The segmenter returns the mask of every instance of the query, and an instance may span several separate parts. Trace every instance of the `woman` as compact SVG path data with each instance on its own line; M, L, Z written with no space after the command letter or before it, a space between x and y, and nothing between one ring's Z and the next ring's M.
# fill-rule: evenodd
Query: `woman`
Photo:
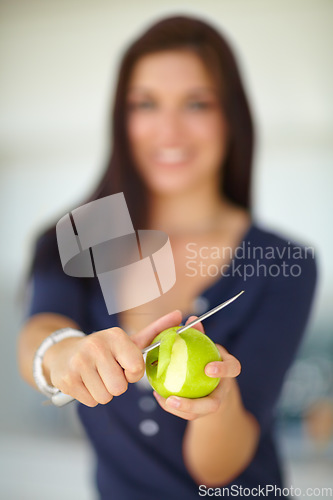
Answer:
M316 274L314 261L304 249L258 227L251 218L250 183L254 136L249 107L234 57L227 43L212 27L196 19L176 17L160 21L145 32L126 52L120 70L113 115L113 146L107 170L89 201L123 191L136 228L161 229L169 235L175 260L177 281L172 290L149 304L109 317L97 282L65 276L60 265L54 226L39 239L32 268L33 294L28 319L20 336L19 357L22 376L36 387L31 368L37 347L52 332L67 326L81 331L90 336L66 338L46 350L43 360L43 371L48 382L83 403L78 406L79 415L96 452L98 490L102 499L191 499L204 494L206 487L252 488L253 497L259 487L267 487L267 496L278 496L276 488L282 488L281 472L273 436L275 408L285 374L294 357L307 321L315 287ZM145 371L141 350L164 328L179 324L182 316L195 315L213 307L243 289L247 291L235 304L205 321L205 331L219 347L223 361L207 364L206 375L223 377L212 395L194 400L172 397L165 400L154 392L154 400L141 380Z

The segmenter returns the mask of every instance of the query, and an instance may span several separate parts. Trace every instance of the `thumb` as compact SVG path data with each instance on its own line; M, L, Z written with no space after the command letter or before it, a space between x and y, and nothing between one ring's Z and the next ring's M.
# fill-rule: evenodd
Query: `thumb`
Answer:
M180 310L175 310L163 316L152 323L140 331L135 334L131 335L131 340L141 349L151 344L152 340L160 333L164 330L171 327L176 326L180 324L182 320L182 315Z

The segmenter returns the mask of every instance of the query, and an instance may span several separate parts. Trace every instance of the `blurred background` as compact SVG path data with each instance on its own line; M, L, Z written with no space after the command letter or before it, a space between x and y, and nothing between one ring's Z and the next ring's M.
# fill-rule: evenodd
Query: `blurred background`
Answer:
M26 385L19 377L16 360L16 343L24 312L24 305L19 295L30 258L35 235L87 194L103 168L107 143L109 113L119 57L127 43L149 24L165 14L184 13L196 14L212 22L226 33L237 54L256 120L258 140L255 162L254 211L259 222L283 233L286 237L315 247L319 263L320 280L313 312L301 350L287 378L279 407L278 437L287 475L286 485L302 488L332 486L333 452L333 337L332 332L333 276L332 242L333 132L333 85L332 32L333 4L330 0L192 0L187 2L146 0L118 2L111 0L0 0L0 149L0 219L1 249L0 272L1 361L0 458L0 498L6 500L90 500L94 499L91 464L91 454L76 417L73 404L61 409L42 406L43 397Z

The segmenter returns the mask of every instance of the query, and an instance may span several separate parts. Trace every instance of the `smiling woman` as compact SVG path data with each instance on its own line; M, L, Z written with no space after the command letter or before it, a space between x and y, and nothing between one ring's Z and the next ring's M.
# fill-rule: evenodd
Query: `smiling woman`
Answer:
M218 196L218 187L221 182L221 165L224 161L228 146L226 122L223 115L217 85L203 63L192 50L167 50L142 57L136 64L129 84L128 99L129 114L128 119L128 134L133 158L141 175L149 189L156 194L175 194L201 188L207 183L207 189L211 191L209 184L213 183Z
M175 286L168 292L148 304L108 316L99 285L93 281L65 276L59 262L54 225L38 239L32 267L33 291L27 322L22 331L19 344L19 362L23 377L36 388L32 370L33 359L41 343L54 330L65 328L82 330L87 336L80 338L69 335L46 351L42 365L46 381L79 401L78 412L96 453L97 463L96 481L101 499L162 500L198 498L198 485L222 486L234 484L241 489L267 485L282 486L281 469L274 439L274 414L284 377L297 351L310 311L316 280L315 262L300 245L300 257L296 261L293 252L284 252L285 247L295 249L296 245L275 234L257 227L251 218L250 185L254 137L252 120L245 92L232 51L222 36L213 28L200 20L184 17L173 17L161 21L147 30L126 51L120 68L114 108L112 149L106 171L86 203L123 191L136 228L158 229L168 233L172 247L177 277ZM168 384L174 390L168 398L152 392L143 379L145 365L141 350L163 330L180 324L183 316L202 314L243 289L246 279L246 292L238 302L222 313L206 320L206 332L223 358L204 365L201 374L219 381L217 387L205 397L185 398L174 381L173 370L182 357L190 367L194 354L177 341ZM212 264L229 271L222 276L187 272L188 249L200 253L208 269ZM298 276L253 273L248 278L247 270L269 265L280 270L295 263L301 268ZM243 247L278 248L271 261L263 250L261 258L247 254L241 257L236 250ZM206 251L211 248L232 250L218 255ZM142 391L149 391L148 402L142 403ZM195 326L203 333L203 325Z

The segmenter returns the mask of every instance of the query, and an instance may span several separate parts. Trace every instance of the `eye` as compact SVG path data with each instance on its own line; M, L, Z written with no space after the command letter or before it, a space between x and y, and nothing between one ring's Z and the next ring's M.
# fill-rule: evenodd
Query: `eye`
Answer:
M199 101L191 101L187 103L187 107L188 109L196 111L197 110L203 110L208 109L211 105L209 102L205 101L201 101L197 100Z
M156 107L154 102L150 100L141 100L143 101L131 102L129 104L129 109L132 110L151 110L155 108Z

